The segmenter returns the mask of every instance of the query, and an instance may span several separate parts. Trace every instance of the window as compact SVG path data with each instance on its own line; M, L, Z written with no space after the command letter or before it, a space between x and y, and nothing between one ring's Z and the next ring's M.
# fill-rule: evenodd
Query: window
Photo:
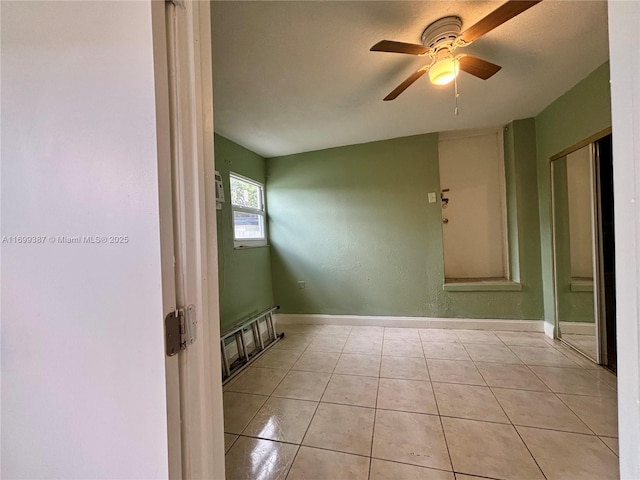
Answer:
M230 173L230 184L232 213L234 233L234 247L239 248L262 246L267 246L265 213L264 198L264 186L257 182L233 173Z
M507 232L503 133L501 128L488 131L470 131L439 134L439 154L440 176L443 200L442 205L445 282L462 282L490 280L507 280L509 275Z

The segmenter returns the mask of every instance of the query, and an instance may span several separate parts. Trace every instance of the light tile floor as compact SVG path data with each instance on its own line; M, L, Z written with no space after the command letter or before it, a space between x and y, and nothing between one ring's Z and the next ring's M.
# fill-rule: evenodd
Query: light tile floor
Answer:
M228 480L312 479L317 480L470 480L478 478L503 480L556 479L561 480L618 479L616 377L541 333L366 327L282 325L285 337L224 389L226 467Z

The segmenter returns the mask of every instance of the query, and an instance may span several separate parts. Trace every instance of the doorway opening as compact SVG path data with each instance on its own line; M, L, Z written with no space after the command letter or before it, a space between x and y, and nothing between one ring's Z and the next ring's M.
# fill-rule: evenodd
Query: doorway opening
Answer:
M613 173L611 132L607 131L551 158L555 289L556 297L556 336L568 345L597 363L616 372L615 262L613 196Z
M600 313L602 320L600 324L600 339L601 363L615 373L617 369L615 275L615 246L614 223L613 157L612 152L612 137L610 134L595 142L596 151L597 183L599 265L600 286L599 290L600 298Z

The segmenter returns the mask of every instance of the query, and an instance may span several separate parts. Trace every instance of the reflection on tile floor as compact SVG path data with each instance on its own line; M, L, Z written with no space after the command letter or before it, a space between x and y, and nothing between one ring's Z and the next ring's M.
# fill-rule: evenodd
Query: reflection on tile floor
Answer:
M595 335L571 334L566 333L562 333L562 337L564 341L572 345L578 350L582 352L589 357L595 359L597 355L596 354L597 346L598 344Z
M368 327L283 325L284 339L224 388L225 434L227 480L313 479L318 480L492 479L602 480L618 479L616 377L541 333Z

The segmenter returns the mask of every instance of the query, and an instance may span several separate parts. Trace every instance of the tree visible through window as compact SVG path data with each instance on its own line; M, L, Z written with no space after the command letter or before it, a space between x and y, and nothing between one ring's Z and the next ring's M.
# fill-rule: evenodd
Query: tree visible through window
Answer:
M266 229L264 199L264 186L256 181L248 179L239 175L232 173L230 177L231 202L233 215L234 237L234 244L237 248L266 245Z

